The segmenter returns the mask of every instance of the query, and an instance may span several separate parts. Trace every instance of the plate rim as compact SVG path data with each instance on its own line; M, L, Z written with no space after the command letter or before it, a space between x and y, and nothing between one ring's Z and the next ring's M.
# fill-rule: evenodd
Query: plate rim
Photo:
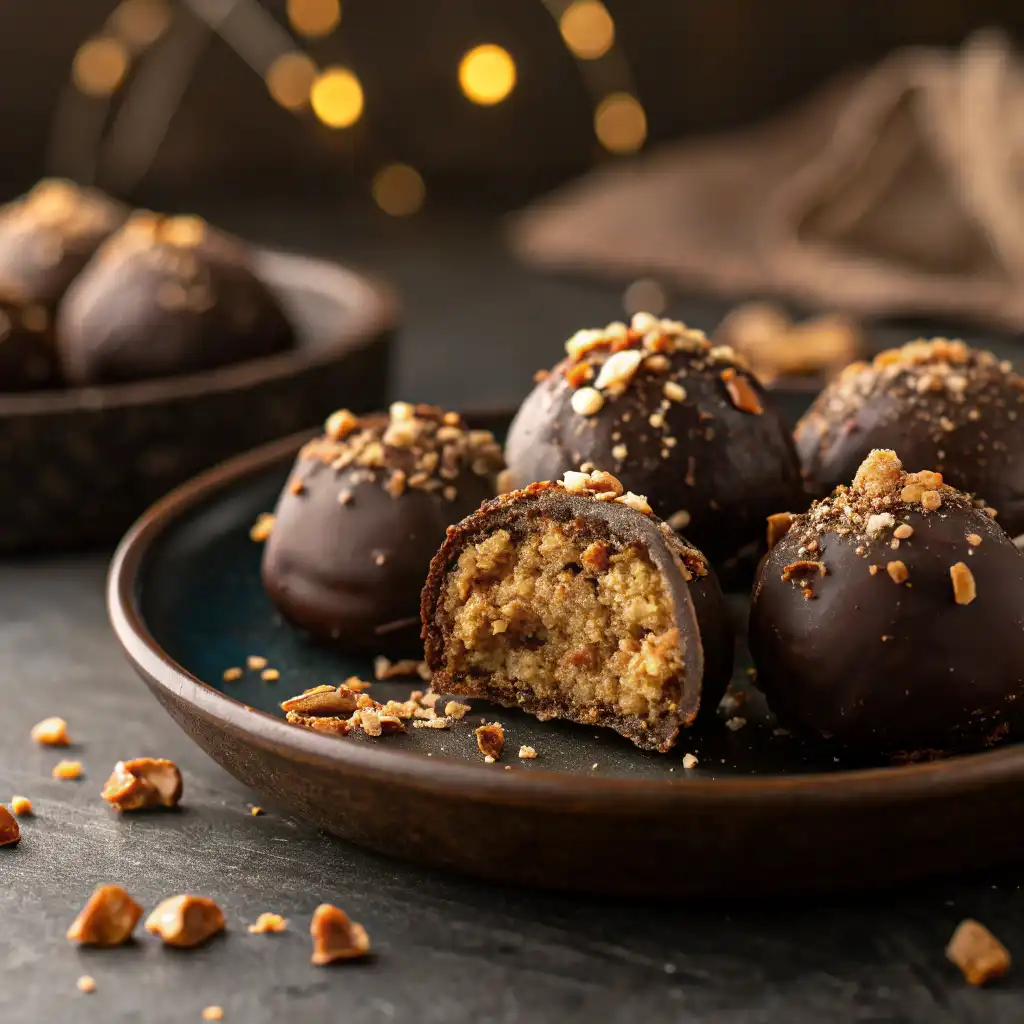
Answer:
M283 249L251 246L257 270L266 262L278 272L290 273L296 278L322 280L324 289L345 297L350 307L349 314L337 323L332 343L315 350L299 347L198 372L115 384L0 393L0 419L16 417L42 417L187 400L199 394L226 393L295 375L319 364L336 360L340 354L396 326L401 310L401 302L393 286L342 261Z
M542 804L579 813L629 812L678 814L691 806L756 806L765 812L776 806L853 803L892 806L965 794L1024 779L1024 743L923 763L760 777L637 779L557 772L533 766L529 771L496 771L489 764L426 756L380 744L347 742L293 725L274 715L252 707L199 679L165 652L148 629L141 608L140 583L147 557L165 532L197 507L241 481L289 463L303 443L317 434L313 429L293 434L222 462L171 491L142 514L120 542L109 566L106 591L107 609L114 635L132 667L148 684L221 727L245 734L248 742L295 760L322 765L330 770L383 779L414 789L436 792L439 786L457 787L459 798L495 804ZM494 416L508 410L479 410L475 415Z

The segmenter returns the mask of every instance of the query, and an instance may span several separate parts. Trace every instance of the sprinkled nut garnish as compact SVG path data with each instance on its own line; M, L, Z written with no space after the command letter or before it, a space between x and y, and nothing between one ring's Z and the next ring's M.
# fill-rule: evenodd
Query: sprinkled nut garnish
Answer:
M933 490L926 490L922 492L920 499L922 507L927 510L933 511L939 508L942 503L942 498L940 492Z
M217 904L209 898L183 894L162 900L144 922L146 930L159 936L165 944L181 948L192 948L205 942L224 929L225 921L223 913Z
M286 713L295 712L305 715L330 715L347 714L357 709L359 694L342 683L337 688L326 685L315 687L285 701L280 706Z
M77 780L83 775L83 766L81 762L69 760L60 760L54 767L51 772L53 778L59 780Z
M218 1005L209 1005L202 1010L202 1020L209 1022L218 1022L224 1020L224 1011L222 1007Z
M978 546L982 543L982 537L975 533L971 533L966 536L967 543L973 547Z
M687 393L684 387L675 381L665 381L662 391L665 397L671 401L678 402L683 402L686 398Z
M893 535L895 539L903 540L910 538L914 532L913 528L908 523L900 523L895 529Z
M271 682L276 681L280 679L280 671L275 668L266 668L260 673L262 681Z
M518 754L519 758L524 759L537 759L537 751L532 746L526 745L521 745Z
M32 816L33 812L33 806L30 799L19 795L14 795L11 800L11 810L16 817Z
M962 561L956 563L950 567L950 572L955 602L959 605L967 605L974 601L977 595L976 584L973 574L968 566Z
M691 515L687 510L681 509L673 513L667 520L668 525L675 531L684 531L691 521Z
M270 513L261 513L250 530L250 539L258 543L265 542L269 537L275 524L276 518L274 514Z
M236 666L225 669L222 675L223 681L228 682L236 681L242 678L243 674L243 668Z
M248 926L248 932L254 934L280 933L287 930L287 920L279 914L270 912L264 912L259 915L256 922Z
M121 945L129 939L142 913L142 909L121 886L111 884L98 887L93 893L66 933L66 939L77 944L109 947Z
M41 721L31 728L30 736L33 740L41 745L62 747L70 745L70 740L66 721L59 717L51 717Z
M803 581L826 576L828 570L824 563L807 559L791 562L784 567L780 578L784 583L792 580Z
M463 704L454 701L450 701L445 704L444 712L445 716L457 720L461 720L471 709L470 705Z
M600 391L593 387L583 387L573 393L571 400L571 407L578 415L587 416L595 415L604 405L604 398Z
M93 994L96 990L96 983L93 977L88 975L81 975L76 982L76 986L81 993L88 994Z
M865 530L868 535L874 535L894 526L895 522L894 516L888 512L872 514L867 520Z
M892 581L898 584L902 584L906 582L909 576L909 573L905 564L900 560L895 560L887 563L886 567L886 571Z
M489 757L495 760L500 759L504 742L504 728L499 722L481 725L474 732L478 748L485 758Z
M181 773L173 760L144 757L117 763L101 794L103 799L120 811L127 812L160 807L168 808L176 806L181 798L183 786Z
M11 813L6 807L0 804L0 846L15 845L20 839L20 826Z
M690 770L696 766L698 762L698 758L692 753L688 753L684 755L682 762L684 769Z
M794 518L792 513L782 512L767 516L767 545L770 550L787 534L793 523ZM676 528L670 519L669 524Z
M346 913L329 903L318 906L312 917L310 930L313 946L311 961L314 965L323 966L339 961L364 957L370 953L370 940L363 926L350 920Z
M267 667L268 661L266 657L255 655L251 655L247 657L246 661L248 669L254 671L260 671Z
M902 476L902 463L893 451L882 449L875 449L863 460L854 478L852 486L854 491L870 496L882 496L898 484Z
M724 384L731 402L738 410L753 415L762 415L764 410L757 393L747 378L737 373L736 369L729 367L721 372L720 377Z
M965 919L957 927L946 948L946 957L961 970L967 982L973 986L982 986L1006 974L1011 966L1011 958L1008 950L986 927L976 920Z
M645 496L635 494L631 491L623 494L614 499L617 502L626 505L634 510L644 514L652 514L652 510Z
M358 419L350 410L342 409L333 413L326 421L324 427L325 434L333 441L341 441L358 426Z
M302 479L295 478L288 485L288 491L293 495L298 496L303 494L305 490L305 485Z
M634 376L644 355L638 350L630 349L613 353L603 364L594 385L596 389L614 394L620 393L626 389Z

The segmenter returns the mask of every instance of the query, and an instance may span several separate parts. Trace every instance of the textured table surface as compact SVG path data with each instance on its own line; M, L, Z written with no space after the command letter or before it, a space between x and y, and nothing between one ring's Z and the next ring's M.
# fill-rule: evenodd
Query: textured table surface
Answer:
M17 792L33 799L37 814L24 822L22 844L0 851L0 1022L193 1022L209 1004L223 1006L226 1021L463 1022L690 1021L757 1022L1017 1022L1024 1019L1024 986L1015 975L987 991L969 990L942 952L958 920L977 916L1024 958L1024 903L1017 870L864 897L687 908L650 902L619 902L497 888L396 863L340 843L269 808L258 818L249 813L258 798L226 775L180 733L125 665L107 626L103 590L107 552L0 563L0 802ZM257 220L240 210L221 212L228 226L294 247L313 236L320 251L350 251L360 263L391 277L407 295L407 321L396 369L396 394L468 405L513 400L572 328L621 315L614 289L533 278L501 255L493 228L469 222L393 226L369 242L358 223L344 246L324 238L324 218L287 215ZM187 890L212 896L226 909L229 932L198 951L170 952L145 936L132 946L110 951L76 950L63 933L94 885L121 882L147 908L164 896ZM117 819L97 794L115 760L142 754L171 757L185 772L185 807L180 813ZM335 902L368 928L377 954L371 962L321 969L309 965L308 917L321 901ZM87 773L81 782L54 782L48 773L62 753L35 747L27 735L32 723L54 713L66 717ZM284 935L249 935L245 927L263 911L280 911L291 923ZM698 325L711 326L718 307L688 304L683 308ZM82 973L96 978L96 992L81 995L74 984ZM643 865L636 870L686 871L686 864ZM757 872L758 850L750 850L750 872ZM962 836L964 843L984 843L985 836Z

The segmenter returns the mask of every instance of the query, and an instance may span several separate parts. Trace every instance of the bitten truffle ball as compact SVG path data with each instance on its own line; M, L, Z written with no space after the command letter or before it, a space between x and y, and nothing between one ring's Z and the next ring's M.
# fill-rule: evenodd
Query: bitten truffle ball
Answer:
M986 746L1021 730L1024 703L1024 558L1001 528L965 494L946 485L936 471L907 473L893 451L874 451L861 464L852 482L796 517L774 516L768 527L776 542L763 564L754 590L749 637L759 685L781 722L867 754L896 753L918 756Z
M561 483L536 483L492 500L451 530L433 562L421 604L426 657L437 690L488 699L522 709L544 720L554 718L611 728L644 749L667 751L701 712L714 712L731 675L733 648L727 612L718 583L704 556L653 514L644 497L626 491L610 473L568 472Z
M1012 537L1024 532L1024 379L991 353L970 348L959 340L916 341L878 355L871 363L854 362L823 391L797 426L796 445L815 497L829 493L833 487L851 479L862 459L874 448L895 449L907 465L933 467L951 485L974 495L997 510L1000 524Z
M503 465L500 448L489 431L468 429L459 415L432 407L395 402L387 415L357 417L344 409L328 418L324 435L304 446L279 500L263 557L262 572L266 592L285 618L314 637L346 649L385 654L419 655L419 598L432 557L445 539L446 528L467 515L495 493L495 476Z
M730 347L712 345L700 331L640 312L629 325L613 323L600 330L581 330L566 343L567 357L542 378L521 407L511 427L506 447L507 487L520 488L534 481L558 480L565 471L594 468L613 473L625 487L645 496L670 525L695 543L716 564L760 538L765 515L805 504L799 469L789 432L760 384Z
M124 222L126 210L101 193L60 179L47 179L38 183L30 192L0 208L0 293L18 296L27 306L38 305L51 314L73 280L84 267L101 243Z
M133 215L120 231L106 241L71 287L62 303L57 328L58 347L66 376L73 384L88 385L122 382L202 371L283 351L294 344L294 332L280 304L253 269L247 247L241 241L216 230L196 216L165 217L144 212Z

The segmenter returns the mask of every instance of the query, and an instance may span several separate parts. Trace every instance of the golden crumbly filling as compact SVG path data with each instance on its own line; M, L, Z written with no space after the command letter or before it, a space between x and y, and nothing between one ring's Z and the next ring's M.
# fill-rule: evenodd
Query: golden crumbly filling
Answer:
M464 550L446 582L442 600L444 621L451 624L446 652L450 671L474 677L487 676L495 688L532 693L536 698L575 708L601 706L617 714L653 719L675 711L684 667L667 584L645 551L634 545L620 548L611 541L589 541L569 536L561 525L550 521L541 529L515 541L507 530L500 530Z

